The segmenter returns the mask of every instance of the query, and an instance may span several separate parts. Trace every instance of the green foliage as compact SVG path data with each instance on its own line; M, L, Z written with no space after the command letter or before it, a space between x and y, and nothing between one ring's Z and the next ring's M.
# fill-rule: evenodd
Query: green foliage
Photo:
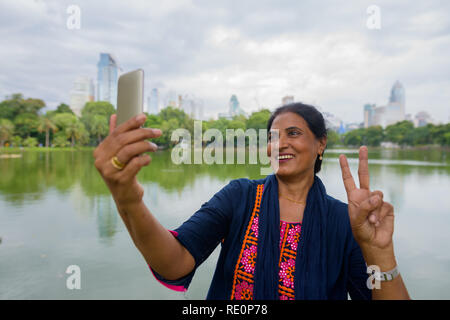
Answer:
M88 134L88 140L87 144L98 145L109 133L109 122L111 115L116 112L114 106L108 102L103 101L99 101L95 102L87 102L81 112L81 117L80 119L83 124L85 129Z
M22 146L23 142L23 139L19 136L14 136L11 138L11 142L14 147L18 147Z
M381 142L383 142L384 136L384 132L382 127L380 126L371 126L373 127L369 127L363 135L363 140L365 140L367 145L370 146L380 146Z
M70 143L67 138L64 132L57 132L59 133L55 134L52 145L54 147L66 147L70 145Z
M252 113L247 121L246 126L248 128L253 128L257 130L262 129L267 129L267 124L271 114L270 110L264 109L263 110L255 112Z
M344 144L348 146L359 146L363 145L363 135L364 129L357 129L350 131L345 134L344 135Z
M411 122L405 120L386 127L385 132L386 136L386 140L395 143L402 145L412 145L414 127Z
M340 144L340 137L338 133L336 131L332 130L328 130L327 135L327 147L332 147L336 145Z
M109 133L109 122L111 115L117 111L108 101L87 102L81 112L81 118L77 117L67 104L61 103L56 110L47 111L45 115L39 113L45 104L41 99L25 98L20 94L13 94L0 103L0 142L2 146L8 140L13 146L28 145L40 144L62 147L75 146L97 146ZM389 126L385 129L379 126L357 129L341 135L332 130L328 131L327 147L331 147L341 144L352 146L366 145L371 146L379 146L381 142L388 141L403 145L419 145L436 144L450 146L450 124L440 125L429 124L423 127L414 128L412 123L403 121ZM144 127L151 128L158 128L162 130L162 136L152 140L160 146L170 147L177 143L170 140L174 130L181 128L187 129L193 139L194 133L194 120L181 109L167 107L155 115L148 115ZM202 122L202 133L209 129L218 129L224 137L223 142L226 143L226 130L253 129L258 133L260 129L266 130L268 120L272 114L269 110L263 109L252 113L247 119L244 115L235 116L231 120L223 118ZM245 142L248 146L248 136Z
M23 145L26 147L36 147L38 144L38 142L36 138L34 137L30 137L26 138L23 142Z
M57 108L55 112L58 113L70 113L74 114L74 113L68 105L64 103L61 103Z
M0 117L0 147L3 147L4 143L12 138L14 130L14 126L13 122L7 119L1 119Z
M19 135L24 138L37 133L38 121L38 117L36 114L30 113L21 113L15 117L14 120L15 130L15 134Z
M9 97L6 97L5 101L0 102L0 118L5 118L10 120L14 120L18 115L26 113L32 114L38 116L40 110L45 107L45 103L42 100L30 98L26 99L23 98L22 94L14 94Z

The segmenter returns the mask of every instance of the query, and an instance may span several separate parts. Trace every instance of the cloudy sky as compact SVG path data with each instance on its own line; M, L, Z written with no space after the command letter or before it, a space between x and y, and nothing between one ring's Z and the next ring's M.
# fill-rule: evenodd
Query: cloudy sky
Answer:
M205 116L214 116L227 110L230 96L236 94L244 110L250 112L266 107L272 109L281 104L281 97L293 94L295 100L314 104L348 122L361 122L363 118L363 105L368 102L380 105L386 104L392 84L399 79L406 89L406 113L414 114L425 109L437 120L448 123L450 115L450 1L431 0L418 2L407 0L386 1L253 0L190 0L80 1L0 0L0 98L19 91L27 97L42 98L51 110L61 102L68 103L70 91L76 76L87 75L96 80L96 67L100 52L113 53L124 72L139 68L145 70L146 96L152 88L157 86L163 94L171 90L181 94L193 94L205 102ZM81 13L81 29L67 29L67 7L77 4ZM380 29L368 29L367 20L375 17L366 11L371 4L380 8Z

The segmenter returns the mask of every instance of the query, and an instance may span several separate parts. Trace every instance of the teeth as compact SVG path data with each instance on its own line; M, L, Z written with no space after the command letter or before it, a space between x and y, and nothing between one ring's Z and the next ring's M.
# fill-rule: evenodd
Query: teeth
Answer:
M278 159L281 160L286 159L290 159L294 157L291 155L281 155L283 156L278 156Z

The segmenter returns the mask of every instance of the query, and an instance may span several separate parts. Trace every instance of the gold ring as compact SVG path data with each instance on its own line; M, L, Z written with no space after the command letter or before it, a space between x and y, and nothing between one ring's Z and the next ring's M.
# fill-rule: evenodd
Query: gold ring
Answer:
M117 156L115 156L111 158L111 162L114 167L119 170L122 170L125 166L125 164L124 164L118 160Z

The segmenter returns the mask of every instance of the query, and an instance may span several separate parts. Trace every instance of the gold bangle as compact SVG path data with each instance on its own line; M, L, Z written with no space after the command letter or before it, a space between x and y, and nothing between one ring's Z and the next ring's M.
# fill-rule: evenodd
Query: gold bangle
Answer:
M111 158L111 162L114 167L119 170L122 170L125 166L125 164L124 164L118 160L117 156L115 156Z

